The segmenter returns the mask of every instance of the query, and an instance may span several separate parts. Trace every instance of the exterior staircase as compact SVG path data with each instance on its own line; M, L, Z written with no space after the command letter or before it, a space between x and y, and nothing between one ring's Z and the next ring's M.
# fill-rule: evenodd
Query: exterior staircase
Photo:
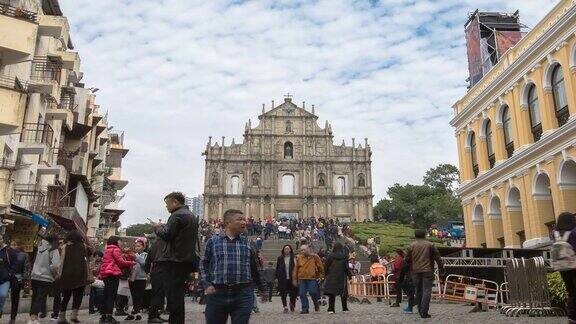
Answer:
M268 263L272 262L276 268L277 257L281 254L282 247L287 244L291 245L295 253L297 253L296 242L292 240L274 240L271 239L264 241L261 250L264 261L264 267L267 267ZM340 238L339 241L350 250L356 252L357 259L361 264L361 274L365 274L369 272L370 262L367 254L362 249L348 241L344 238ZM325 243L320 241L315 241L309 245L314 253L317 253L322 248L326 249Z
M360 262L361 266L360 274L369 274L369 269L371 264L366 251L356 244L353 243L348 239L344 237L339 237L338 242L342 243L346 250L347 249L351 252L355 252L357 260Z
M264 241L261 250L260 250L264 259L264 267L267 267L269 262L273 262L276 268L276 261L278 256L280 256L283 245L290 244L296 254L297 251L296 246L296 242L292 240L275 240L269 239Z

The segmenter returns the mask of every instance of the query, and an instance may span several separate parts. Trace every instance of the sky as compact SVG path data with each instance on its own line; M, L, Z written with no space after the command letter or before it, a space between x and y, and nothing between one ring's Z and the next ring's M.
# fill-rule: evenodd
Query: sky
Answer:
M467 61L465 48L464 25L470 12L475 10L509 12L520 10L521 23L534 27L559 0L360 0L356 1L328 0L307 1L293 0L232 1L160 0L104 0L94 1L60 0L62 9L71 26L71 35L75 48L80 54L86 87L98 87L97 101L109 115L108 121L116 131L125 131L125 145L130 151L123 162L122 177L130 181L122 205L126 210L120 219L123 225L146 222L146 218L167 218L163 203L164 194L177 190L193 197L203 192L204 160L201 155L210 135L221 144L221 136L226 136L226 142L241 142L245 121L257 121L263 102L269 110L271 102L281 103L285 93L293 94L293 103L315 104L320 126L328 119L332 125L335 143L368 140L373 152L372 161L374 204L386 195L386 189L396 183L420 183L425 171L441 163L458 164L454 131L448 124L453 115L452 105L466 93Z

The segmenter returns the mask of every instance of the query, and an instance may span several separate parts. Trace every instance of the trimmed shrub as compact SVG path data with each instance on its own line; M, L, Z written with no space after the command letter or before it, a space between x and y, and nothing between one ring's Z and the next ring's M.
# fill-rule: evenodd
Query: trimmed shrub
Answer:
M564 283L561 277L559 272L548 273L547 278L548 286L547 286L550 296L551 303L552 307L557 307L565 309L568 296Z

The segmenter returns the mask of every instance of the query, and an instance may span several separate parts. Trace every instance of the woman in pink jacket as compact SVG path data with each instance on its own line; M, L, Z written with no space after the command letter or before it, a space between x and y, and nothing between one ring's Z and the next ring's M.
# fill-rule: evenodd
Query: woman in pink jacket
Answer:
M103 280L105 285L104 290L104 301L102 307L102 315L100 319L100 323L120 323L112 317L114 305L118 289L120 276L122 275L122 269L134 266L136 262L124 260L120 246L121 246L121 239L117 236L112 236L107 239L107 244L102 261L99 276L99 278Z

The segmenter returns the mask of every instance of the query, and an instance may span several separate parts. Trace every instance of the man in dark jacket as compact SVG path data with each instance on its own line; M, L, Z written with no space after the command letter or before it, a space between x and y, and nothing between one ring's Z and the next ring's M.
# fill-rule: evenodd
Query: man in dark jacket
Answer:
M158 238L166 243L163 249L158 251L159 255L157 262L158 266L162 267L165 275L164 286L166 290L167 301L170 314L169 323L181 324L185 323L185 307L184 301L185 283L191 272L197 271L198 265L198 223L197 218L193 215L185 204L185 196L179 192L174 192L169 194L165 198L166 208L171 214L165 226L152 222L152 226Z
M14 274L11 279L10 287L11 293L11 306L10 323L15 323L20 299L20 292L24 287L25 282L30 279L30 275L31 267L29 260L28 254L24 252L20 245L18 241L12 240L10 248L16 252L17 258L13 261L15 270Z
M16 270L15 260L17 259L17 255L15 251L8 247L4 242L3 236L0 234L0 318L1 316L5 301L8 295L9 290L10 286L10 281Z
M425 239L426 231L418 228L415 232L415 240L408 248L405 260L410 266L410 271L416 291L416 305L418 305L418 312L422 318L428 318L432 317L428 314L434 278L434 261L438 265L439 273L443 272L443 264L438 249L432 243Z

